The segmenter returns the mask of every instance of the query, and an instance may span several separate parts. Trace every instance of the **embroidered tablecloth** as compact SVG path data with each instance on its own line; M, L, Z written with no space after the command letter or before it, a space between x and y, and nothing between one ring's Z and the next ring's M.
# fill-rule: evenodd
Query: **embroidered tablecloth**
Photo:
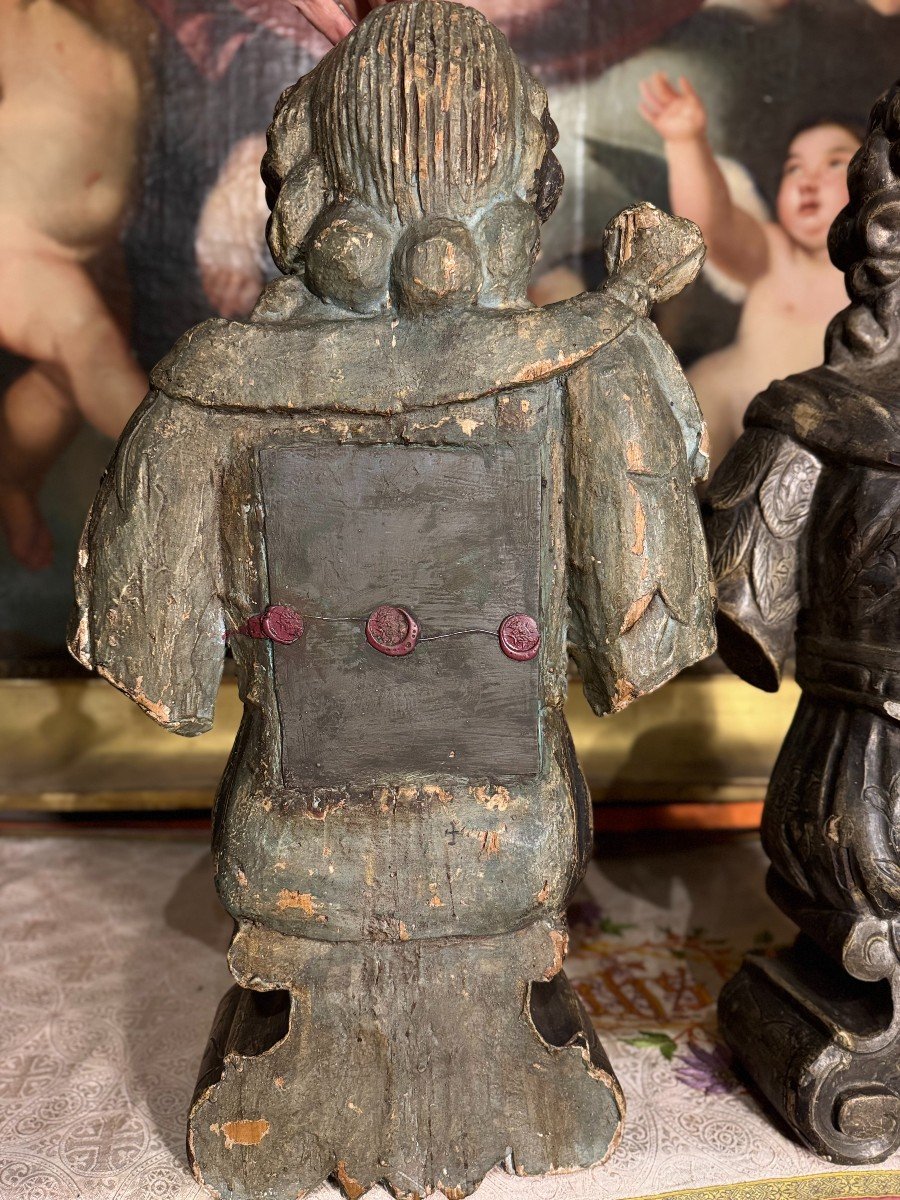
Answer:
M186 1108L216 1004L230 983L224 960L231 925L214 896L209 853L197 839L90 838L10 837L0 839L0 1200L203 1200L205 1195L188 1172L183 1148ZM820 1161L778 1130L733 1076L715 1029L715 995L746 949L788 941L791 928L764 897L765 862L755 836L695 847L618 854L593 864L570 912L573 947L566 967L591 1013L626 1093L629 1110L622 1144L606 1166L572 1175L522 1180L495 1169L478 1193L478 1200L610 1200L681 1195L684 1200L827 1200L843 1196L900 1197L900 1154L877 1170L838 1169ZM314 1200L327 1200L334 1189L323 1186ZM371 1200L387 1200L376 1188Z

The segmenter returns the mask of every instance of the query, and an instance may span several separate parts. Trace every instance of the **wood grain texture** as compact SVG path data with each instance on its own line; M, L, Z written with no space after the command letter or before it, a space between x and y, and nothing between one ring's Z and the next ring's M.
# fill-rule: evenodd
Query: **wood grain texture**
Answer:
M281 1023L259 1012L259 994L236 987L234 1007L223 1005L191 1115L190 1145L206 1186L222 1196L250 1196L244 1180L254 1178L254 1196L297 1195L331 1173L349 1198L387 1177L403 1195L469 1193L498 1161L518 1175L572 1169L589 1157L605 1157L617 1143L622 1096L588 1018L557 965L562 934L541 923L505 937L359 946L284 939L257 929L244 930L231 949L231 966L240 981L292 980L291 1002ZM266 1137L236 1145L227 1132L238 1114ZM555 1098L566 1096L563 1112L554 1111ZM311 1122L309 1108L314 1097L317 1112Z

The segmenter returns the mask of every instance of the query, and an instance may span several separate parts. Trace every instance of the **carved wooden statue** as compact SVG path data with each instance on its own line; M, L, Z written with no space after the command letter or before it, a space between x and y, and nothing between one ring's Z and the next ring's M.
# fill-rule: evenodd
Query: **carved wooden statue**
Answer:
M591 854L590 805L562 712L570 642L597 712L614 712L713 649L709 567L692 481L706 472L702 419L675 359L646 317L652 301L675 293L698 271L704 248L695 227L642 206L624 213L609 231L607 289L539 311L526 302L526 280L562 182L545 93L479 12L439 0L381 6L279 101L263 166L272 212L267 237L283 277L267 287L248 322L210 321L189 332L153 373L151 393L126 432L90 515L79 557L73 650L168 728L189 736L209 729L226 643L235 658L246 713L214 808L217 891L237 924L228 962L237 982L220 1006L190 1113L189 1152L198 1180L230 1200L293 1200L331 1175L352 1200L379 1180L399 1195L467 1195L498 1162L521 1174L570 1169L602 1161L618 1141L624 1104L612 1070L562 969L567 946L563 909Z
M879 1162L900 1145L900 585L900 83L874 106L867 139L849 167L850 203L831 227L831 257L846 274L851 305L833 320L826 341L826 365L774 384L752 402L745 432L717 473L709 490L708 534L719 589L721 654L734 671L763 689L775 690L796 632L797 677L804 694L771 778L763 823L771 897L803 930L793 948L772 958L751 954L721 995L720 1018L727 1040L775 1108L816 1151L835 1162Z

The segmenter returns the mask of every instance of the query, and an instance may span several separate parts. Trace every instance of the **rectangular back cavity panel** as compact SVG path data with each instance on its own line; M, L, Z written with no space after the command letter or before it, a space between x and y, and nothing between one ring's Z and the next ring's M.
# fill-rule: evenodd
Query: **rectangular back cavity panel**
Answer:
M496 635L502 620L514 612L538 618L541 510L539 460L533 447L524 463L513 449L482 451L395 446L273 447L259 453L271 604L291 605L304 616L305 632L294 645L274 645L275 681L281 721L284 784L289 787L328 786L439 772L467 775L533 775L538 771L539 658L519 662L504 655ZM371 612L385 603L408 609L420 626L420 640L412 654L388 657L367 643L364 623Z

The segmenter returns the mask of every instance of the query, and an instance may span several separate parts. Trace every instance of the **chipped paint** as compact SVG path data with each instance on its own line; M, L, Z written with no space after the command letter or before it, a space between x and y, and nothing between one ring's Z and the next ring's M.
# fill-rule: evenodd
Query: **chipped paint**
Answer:
M278 893L276 899L276 908L280 911L293 910L298 909L308 916L324 922L327 918L320 913L315 897L310 893L303 893L287 889L281 889Z
M450 422L452 418L452 413L447 413L436 421L429 423L418 421L410 424L410 430L417 432L422 432L435 430L439 429Z
M511 803L512 798L507 788L499 786L492 790L488 787L482 786L468 788L469 793L479 804L492 811L506 811Z
M404 942L410 940L411 935L408 931L406 924L401 920L398 922L399 936L399 941Z
M634 684L626 679L618 679L616 684L612 699L611 711L619 711L625 708L636 699L639 694L637 689Z
M125 688L126 693L146 712L161 725L171 724L171 709L160 701L152 701L142 692L141 687L144 678L140 675L136 680L133 689ZM122 684L122 680L118 679L114 673L102 664L96 664L95 668L100 676L119 688Z
M550 932L550 938L553 945L553 961L543 975L544 980L550 980L561 971L568 951L569 937L564 931L553 928Z
M820 419L818 408L814 405L802 401L795 404L793 410L794 422L801 438L807 438L817 429Z
M212 1133L221 1133L225 1140L225 1147L230 1150L234 1145L245 1146L254 1146L259 1144L270 1131L270 1123L261 1117L260 1119L240 1119L227 1122L219 1126L211 1124L210 1129Z
M552 358L536 359L524 366L510 376L509 382L525 384L537 382L562 371L571 364L571 360L566 359L562 351L556 359ZM502 381L498 381L498 386L502 385Z
M542 904L546 903L550 894L550 884L549 880L544 880L541 890L537 893L535 898L537 903Z
M534 427L535 422L530 403L526 398L506 396L500 396L497 403L497 423L499 427L522 432Z
M484 854L489 857L499 853L500 849L500 838L498 832L484 831L481 840L481 847Z
M88 645L89 647L89 635L87 614L83 613L79 619L76 632L70 648L79 661L85 666L90 667ZM86 556L85 561L82 565L84 569L87 565Z
M443 907L443 903L438 895L433 895L429 902L429 907L436 908Z
M656 588L633 601L628 610L623 621L620 632L624 634L631 630L645 613L656 593Z
M334 1173L334 1177L349 1200L357 1200L367 1191L367 1186L362 1184L347 1173L346 1164L344 1161L339 1161Z
M630 472L641 474L647 473L647 469L643 455L643 448L640 442L634 441L628 441L625 448L627 467Z
M631 483L629 483L628 490L634 501L633 517L634 521L634 541L630 548L631 552L636 555L643 555L645 547L646 519L646 514L637 491Z
M452 793L448 790L437 785L423 785L422 792L426 799L430 801L436 801L441 804L446 804L451 802L453 798Z

